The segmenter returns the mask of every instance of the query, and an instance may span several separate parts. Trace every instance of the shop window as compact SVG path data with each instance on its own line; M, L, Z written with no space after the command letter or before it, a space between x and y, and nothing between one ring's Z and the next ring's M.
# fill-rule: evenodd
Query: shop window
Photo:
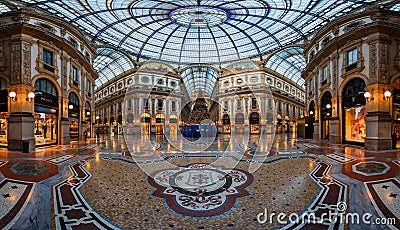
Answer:
M359 78L355 78L349 81L343 90L342 96L343 112L344 120L343 129L345 133L345 141L349 142L364 143L366 135L366 124L365 122L366 112L365 108L366 102L364 95L366 86L364 81Z
M44 48L43 49L43 68L46 70L54 73L54 53Z

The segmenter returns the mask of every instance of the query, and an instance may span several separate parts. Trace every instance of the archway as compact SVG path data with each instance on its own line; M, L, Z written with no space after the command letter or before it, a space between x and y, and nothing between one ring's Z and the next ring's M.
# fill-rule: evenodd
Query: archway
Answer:
M314 101L311 101L308 108L308 115L306 116L305 127L305 132L306 130L305 137L307 139L313 139L314 133L315 112L315 105Z
M171 115L169 119L169 124L170 122L169 127L170 137L172 140L176 140L177 139L178 129L178 119L176 115Z
M249 117L250 131L251 134L259 134L260 132L260 117L258 113L256 112L252 112Z
M165 117L164 115L159 113L160 114L156 114L156 135L163 135L164 133L164 125Z
M46 79L42 78L36 81L34 86L35 88L35 102L34 106L35 128L34 133L36 146L48 145L57 143L58 117L59 106L58 99L58 94L55 85L50 81Z
M320 105L321 105L320 117L321 121L321 139L325 140L329 140L330 130L329 123L332 116L332 96L330 92L328 91L324 93L321 99Z
M223 129L223 133L230 133L231 131L231 125L230 118L228 114L224 114L222 119Z
M72 92L70 92L68 97L69 101L68 106L68 112L70 124L70 139L73 140L79 140L79 128L80 112L80 108L79 99L76 93Z
M244 114L242 113L238 113L237 115L236 113L235 121L236 133L243 133L244 131Z
M151 115L149 113L145 113L141 115L141 135L144 136L150 136L151 128Z
M0 146L5 147L6 147L8 143L7 139L8 119L8 90L7 92L8 85L7 81L3 78L0 78Z
M357 77L352 79L347 83L343 89L342 94L342 122L343 138L345 143L362 144L365 142L366 134L366 125L365 121L366 115L366 100L364 96L365 90L366 85L363 79Z
M400 148L400 77L399 77L393 82L392 86L394 87L393 91L393 95L392 99L393 103L392 108L392 118L393 118L392 122L393 130L392 128L392 133L396 134L396 149Z

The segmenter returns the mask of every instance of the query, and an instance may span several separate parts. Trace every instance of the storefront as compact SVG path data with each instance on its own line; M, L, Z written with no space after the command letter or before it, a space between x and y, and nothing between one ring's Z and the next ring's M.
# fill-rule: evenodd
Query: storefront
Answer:
M173 140L176 140L178 132L178 120L176 115L171 115L170 117L169 126L170 132L169 130L170 134L170 138Z
M34 113L35 123L34 134L36 146L41 146L46 145L57 144L58 122L58 109L59 105L58 100L58 95L55 87L52 82L46 79L38 79L35 84L35 98Z
M134 134L134 115L132 113L128 113L130 114L127 114L126 119L126 133L129 134Z
M282 117L279 113L276 118L277 119L276 122L276 133L281 134L282 132L283 126L283 122Z
M156 135L163 135L164 133L164 124L165 118L163 114L156 114Z
M253 112L252 114L251 112L249 119L250 129L250 133L253 134L259 134L260 132L260 123L259 114L255 112Z
M244 123L245 119L244 118L244 114L242 113L238 113L237 115L236 113L235 121L235 125L236 133L244 133Z
M87 132L87 137L90 138L91 136L91 125L92 127L91 118L92 114L91 113L91 109L90 104L91 103L87 102L85 104L85 120Z
M396 136L396 148L400 148L400 83L400 79L399 79L395 82L394 86L397 88L393 90L393 107L392 112L393 110L392 118L393 116L393 132Z
M346 84L343 90L342 97L343 124L343 132L344 142L347 143L358 144L362 145L365 141L366 135L366 124L365 120L366 116L366 100L364 96L366 86L364 81L359 78L354 78Z
M142 114L141 119L141 132L142 136L149 136L151 131L151 115L147 113L143 113L145 114Z
M223 133L226 133L227 134L231 132L231 125L230 118L228 114L224 114L222 120L223 129Z
M7 83L5 79L1 78L0 79L0 147L7 147L7 134L8 122L7 124L8 118L8 98Z
M70 137L71 141L75 141L79 140L79 126L80 112L80 108L78 96L75 93L71 92L68 97L69 101L68 106L68 112L70 124Z
M325 92L321 99L321 112L320 110L321 118L321 139L325 140L329 140L330 130L329 124L332 114L332 104L331 99L332 101L332 96L330 92Z
M308 139L313 139L314 133L315 112L315 105L314 101L311 101L310 105L309 103L308 114L306 114L305 125L305 138Z

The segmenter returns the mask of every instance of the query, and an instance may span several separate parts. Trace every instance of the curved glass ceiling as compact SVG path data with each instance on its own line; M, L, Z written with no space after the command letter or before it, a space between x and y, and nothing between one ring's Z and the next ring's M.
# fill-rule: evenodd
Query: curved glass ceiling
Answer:
M184 0L180 1L166 0L64 0L60 1L28 0L14 0L24 3L31 8L40 8L64 19L71 24L92 35L94 41L102 41L106 44L129 51L141 57L181 64L204 63L210 64L227 62L257 56L295 42L302 40L328 22L353 10L380 1L376 0L359 0L355 1L343 0L234 0Z
M217 71L209 67L205 66L192 66L181 72L181 76L188 92L189 96L194 96L196 94L201 92L203 96L207 97L211 97L213 90L215 86L218 75Z
M115 77L124 72L133 68L134 68L134 65L130 59L124 54L114 49L108 48L98 48L96 51L96 57L93 64L93 68L98 72L99 76L95 81L96 87L98 87Z
M301 75L302 71L306 68L306 61L303 53L304 49L300 47L289 47L278 52L271 56L267 62L266 67L277 72L296 83L300 86L304 87L305 82Z

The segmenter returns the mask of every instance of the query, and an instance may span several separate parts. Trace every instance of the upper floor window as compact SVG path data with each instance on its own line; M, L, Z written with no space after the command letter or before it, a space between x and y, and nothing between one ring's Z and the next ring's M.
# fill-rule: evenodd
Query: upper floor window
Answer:
M267 78L267 83L270 84L272 83L272 79L271 78Z
M252 109L257 109L257 99L256 98L252 98L251 105Z
M74 65L72 68L72 73L73 81L78 82L78 71L76 67Z
M89 80L87 80L87 92L89 93L93 92L92 91L91 81Z
M347 65L350 65L357 62L358 58L358 53L357 48L355 48L347 52Z
M254 83L258 82L258 77L252 77L251 80L252 83Z
M237 109L241 109L242 107L241 99L237 99Z
M148 77L145 77L141 78L142 83L149 83L149 78Z
M310 79L308 85L308 91L311 93L313 90L313 79Z
M289 86L285 86L285 91L288 92L289 92Z
M239 84L243 83L243 80L241 79L237 79L237 83Z
M144 109L148 110L149 108L149 103L148 98L143 98L143 101Z
M132 102L133 101L129 100L127 102L127 108L128 110L132 110Z
M268 100L268 109L272 109L273 107L273 101L270 97Z
M157 84L159 85L163 85L164 84L164 80L162 79L158 79Z
M43 51L43 58L44 66L43 64L44 69L50 71L50 72L54 72L54 53L44 48Z
M158 110L162 110L163 108L163 100L162 99L158 99L157 102L157 104Z
M171 87L176 87L176 82L175 81L171 81L170 83Z
M172 111L176 111L176 101L172 101L171 107L172 105Z
M224 87L228 87L229 86L229 82L227 81L224 82Z
M283 87L282 86L281 82L277 82L277 87L279 88Z
M228 110L228 101L224 101L224 109L227 110Z
M322 72L322 81L326 80L328 77L328 66L327 65L323 67Z

